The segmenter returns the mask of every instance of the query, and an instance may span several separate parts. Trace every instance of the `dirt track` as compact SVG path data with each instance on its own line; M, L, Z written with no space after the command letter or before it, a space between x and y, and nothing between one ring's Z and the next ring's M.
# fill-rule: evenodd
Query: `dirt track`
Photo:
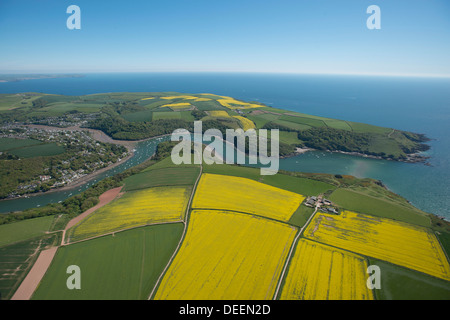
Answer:
M23 281L20 286L11 299L12 300L29 300L45 274L53 259L56 252L59 247L54 247L42 251L26 277ZM120 193L122 187L118 187L107 191L99 196L99 203L70 221L69 222L63 232L61 245L64 245L65 232L70 228L85 218L91 213L115 199Z
M32 268L20 286L11 299L12 300L29 300L49 267L58 248L59 247L54 247L49 249L42 251L39 256Z
M99 203L93 207L87 210L70 221L69 222L63 232L62 240L60 245L64 245L65 234L68 229L69 229L81 221L93 212L107 204L113 200L119 195L122 188L123 187L119 187L117 188L111 189L99 196Z

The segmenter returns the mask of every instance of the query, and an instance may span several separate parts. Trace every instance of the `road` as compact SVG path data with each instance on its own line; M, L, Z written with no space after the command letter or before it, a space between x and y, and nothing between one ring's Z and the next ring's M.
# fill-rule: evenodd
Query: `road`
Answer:
M283 270L280 276L275 293L273 297L273 299L277 299L275 298L277 297L283 280L293 252L298 240L300 236L303 232L304 230L309 224L316 214L320 206L320 204L316 204L315 209L315 210L311 215L304 225L298 232L291 246L290 251L284 265Z

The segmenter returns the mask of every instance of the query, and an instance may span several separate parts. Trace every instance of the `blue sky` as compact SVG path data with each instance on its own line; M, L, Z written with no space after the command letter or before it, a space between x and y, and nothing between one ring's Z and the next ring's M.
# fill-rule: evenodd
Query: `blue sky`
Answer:
M160 0L101 1L97 0L0 0L0 73L110 72L197 71L351 74L380 74L450 76L450 1L446 0L288 0ZM66 28L67 7L74 4L81 8L81 30L70 30ZM370 30L366 27L367 7L374 4L381 8L381 30Z

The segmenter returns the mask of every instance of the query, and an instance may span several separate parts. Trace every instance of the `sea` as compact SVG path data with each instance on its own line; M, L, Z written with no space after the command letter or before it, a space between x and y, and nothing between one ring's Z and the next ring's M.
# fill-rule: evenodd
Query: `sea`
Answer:
M158 92L211 93L228 96L247 101L257 101L273 107L326 117L353 121L421 133L432 139L429 144L432 148L424 153L430 157L428 166L422 163L406 163L384 160L379 160L329 152L314 151L280 160L280 169L304 172L318 172L353 175L357 177L367 177L381 180L390 190L401 195L422 210L438 215L450 220L450 78L392 77L344 75L313 75L246 73L103 73L101 74L87 74L79 78L42 79L0 83L0 93L40 92L53 94L78 95L111 92ZM46 195L14 200L0 201L0 212L7 212L58 201L68 196L69 192L62 195ZM138 151L150 156L157 142L140 145ZM81 188L71 193L81 192Z

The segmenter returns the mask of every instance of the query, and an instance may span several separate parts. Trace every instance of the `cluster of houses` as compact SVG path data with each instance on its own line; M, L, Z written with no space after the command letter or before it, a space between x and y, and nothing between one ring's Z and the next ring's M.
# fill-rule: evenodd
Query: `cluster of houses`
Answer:
M90 173L112 164L114 160L118 161L127 156L129 152L125 152L120 155L114 155L97 142L87 131L72 131L61 128L55 129L43 129L25 126L18 124L5 124L0 127L0 138L31 139L35 139L44 142L53 142L67 146L72 145L81 147L70 158L54 163L52 172L49 167L44 169L41 175L35 178L33 177L17 186L16 190L10 193L7 197L9 199L15 198L28 193L38 192L44 185L50 188L58 188L76 181ZM101 157L98 160L84 163L84 168L71 168L71 162L76 159L89 157L91 155L97 155Z
M339 211L336 205L335 205L329 200L322 197L322 195L318 195L320 196L312 196L308 197L304 204L309 207L317 207L320 212L326 213L339 214Z
M33 121L28 123L43 125L59 127L63 128L66 127L79 126L81 127L87 125L91 121L96 119L99 117L99 113L84 113L80 112L78 113L70 114L66 114L59 116L50 117L46 117L42 119L33 119Z

